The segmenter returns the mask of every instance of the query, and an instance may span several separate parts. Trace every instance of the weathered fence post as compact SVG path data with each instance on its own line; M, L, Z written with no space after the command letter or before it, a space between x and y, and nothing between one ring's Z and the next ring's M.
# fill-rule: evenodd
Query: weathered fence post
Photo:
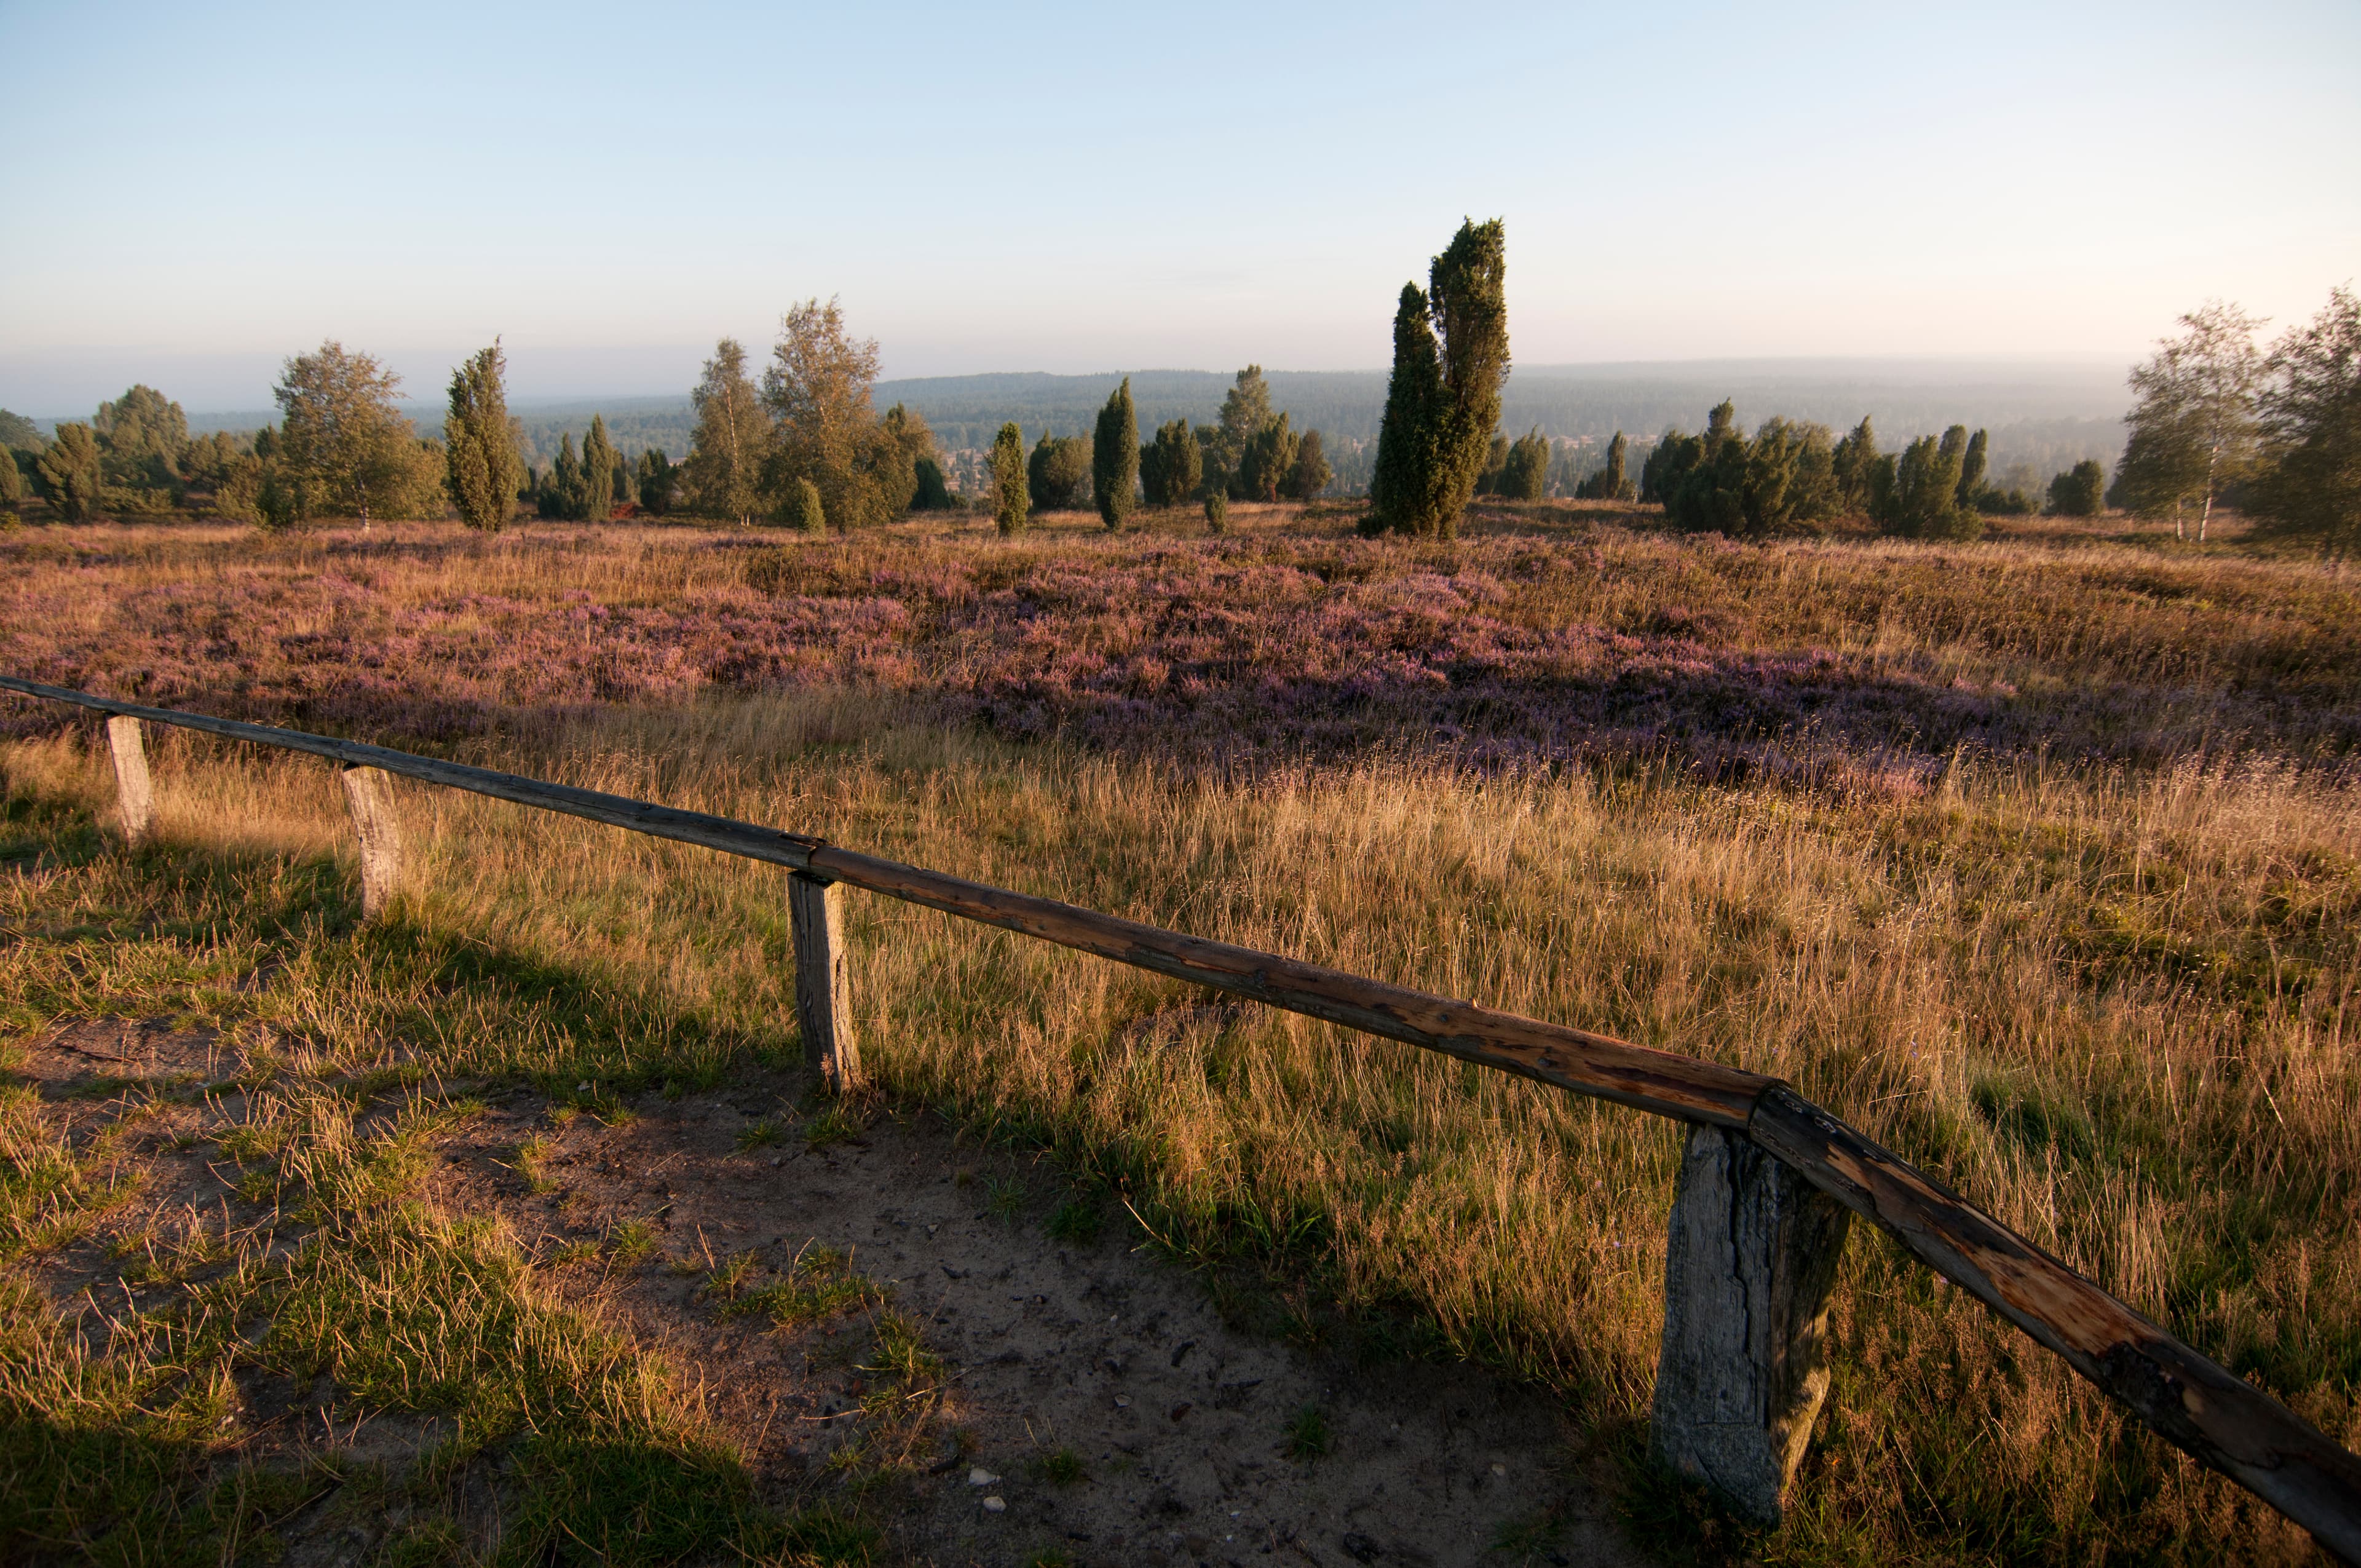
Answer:
M807 1066L818 1075L829 1091L841 1094L859 1087L860 1077L857 1044L851 1025L846 955L842 933L843 887L831 880L805 872L792 872L788 880L797 1017L804 1042Z
M126 715L110 718L105 727L118 793L118 809L126 839L134 845L145 841L152 833L154 812L152 787L144 751L142 720Z
M401 842L398 820L393 813L390 774L374 767L358 766L343 769L342 778L360 850L364 921L377 918L398 892L401 872Z
M1666 1265L1665 1320L1653 1406L1652 1451L1676 1473L1706 1484L1742 1516L1767 1525L1779 1522L1784 1490L1803 1455L1828 1385L1824 1351L1828 1307L1851 1217L1847 1210L1737 1131L1699 1124L1689 1135L1672 1212Z

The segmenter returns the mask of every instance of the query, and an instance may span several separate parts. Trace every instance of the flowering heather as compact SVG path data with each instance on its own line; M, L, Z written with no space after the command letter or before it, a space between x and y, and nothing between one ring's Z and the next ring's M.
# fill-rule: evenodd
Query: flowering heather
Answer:
M598 703L674 703L701 691L858 685L909 694L1005 733L1224 762L1436 751L1480 767L1665 752L1729 775L1796 771L1909 793L1957 750L2143 766L2196 754L2266 751L2341 769L2361 735L2361 679L2351 654L2361 595L2312 564L2110 546L1797 544L1761 548L1630 531L1581 510L1542 511L1443 545L1359 540L1334 522L1278 511L1225 538L1049 531L1012 545L980 529L902 528L847 543L683 529L525 531L488 541L426 527L276 540L209 530L57 529L0 542L0 669L159 704L436 740L515 726ZM59 722L57 715L17 707L4 721L17 733Z

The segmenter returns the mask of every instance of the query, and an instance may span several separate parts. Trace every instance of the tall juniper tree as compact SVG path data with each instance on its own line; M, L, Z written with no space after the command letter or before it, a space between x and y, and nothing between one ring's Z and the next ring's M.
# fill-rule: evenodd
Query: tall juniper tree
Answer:
M595 413L582 446L582 477L577 521L603 521L609 516L612 504L619 455L609 439L601 414Z
M454 507L466 525L489 533L498 532L512 513L522 474L512 422L505 406L503 352L498 340L453 369L445 429L447 490Z
M1119 528L1134 508L1134 488L1138 477L1139 449L1136 414L1127 376L1099 413L1094 433L1092 472L1094 497L1102 519L1110 530Z
M1372 488L1373 521L1378 527L1422 534L1449 536L1476 488L1499 417L1502 388L1510 365L1505 295L1505 230L1500 219L1478 225L1469 219L1431 265L1428 292L1406 285L1397 311L1394 363Z

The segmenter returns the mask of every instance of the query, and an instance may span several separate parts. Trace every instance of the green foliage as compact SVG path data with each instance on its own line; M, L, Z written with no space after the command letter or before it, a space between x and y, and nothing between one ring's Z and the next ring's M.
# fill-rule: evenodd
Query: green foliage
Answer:
M88 521L96 506L101 482L101 451L89 425L76 422L58 424L54 439L42 450L37 461L36 475L39 493L49 502L55 515L65 521Z
M1393 359L1370 488L1371 510L1364 529L1420 533L1447 532L1455 513L1445 513L1438 487L1443 470L1439 450L1444 393L1440 356L1427 296L1413 283L1408 283L1400 297L1394 328Z
M1545 497L1551 454L1550 442L1534 428L1510 446L1503 465L1499 493L1509 499L1537 500Z
M2129 384L2138 400L2125 418L2129 432L2111 499L2143 518L2171 514L2180 532L2184 507L2200 507L2200 539L2221 488L2243 476L2253 460L2256 436L2256 392L2265 367L2251 335L2262 323L2231 305L2213 302L2180 317L2181 335L2159 341L2155 355L2130 372Z
M617 473L621 464L620 457L609 438L602 415L595 414L582 447L581 521L603 521L609 514L615 495Z
M1912 442L1897 460L1890 499L1879 521L1884 532L1900 537L1944 540L1971 540L1982 534L1982 521L1974 512L1961 509L1957 501L1970 434L1964 426L1954 424L1939 438L1921 437Z
M1159 427L1153 442L1140 450L1139 470L1142 486L1148 505L1160 509L1180 505L1195 497L1203 479L1202 452L1186 419L1175 419Z
M1203 514L1208 530L1212 533L1219 534L1226 532L1227 518L1226 513L1227 500L1226 492L1221 488L1208 484L1204 488L1202 503Z
M588 500L583 467L576 453L570 432L563 437L559 454L543 482L538 498L538 514L544 519L559 521L577 520L588 514Z
M1596 473L1582 480L1576 488L1576 499L1589 499L1627 500L1632 499L1635 492L1627 474L1628 443L1624 434L1619 428L1609 444L1604 466Z
M2292 329L2275 345L2269 363L2271 382L2260 403L2267 464L2248 502L2250 510L2274 532L2317 541L2334 555L2361 549L2361 301L2350 288L2336 288L2323 309L2305 326Z
M101 453L103 481L126 488L170 489L176 483L181 459L189 443L186 419L180 405L143 383L131 387L120 399L99 406L91 425Z
M683 466L684 489L689 508L697 515L751 522L760 505L759 477L772 435L770 417L746 372L746 352L736 340L725 337L718 341L714 356L705 362L700 381L691 394L697 420L689 455Z
M1500 493L1506 472L1510 444L1504 435L1495 434L1488 444L1475 488L1477 494L1493 495Z
M1321 431L1315 430L1305 431L1297 444L1296 456L1282 487L1283 493L1292 499L1308 502L1317 499L1333 480L1333 472L1325 455Z
M1287 1421L1284 1435L1284 1446L1290 1458L1307 1463L1328 1453L1333 1444L1333 1434L1323 1413L1315 1406L1307 1404L1300 1408Z
M949 499L937 459L933 433L921 414L898 401L884 414L877 445L878 466L889 515L898 516L913 510L948 506ZM921 466L933 471L933 491L928 494Z
M313 353L288 358L273 395L283 414L280 436L280 459L286 481L294 488L296 513L307 516L334 511L358 516L366 526L373 512L420 516L440 509L444 466L422 473L427 453L393 401L401 378L367 353L349 352L330 339ZM421 489L432 489L432 504L422 498Z
M1857 426L1836 443L1832 452L1832 466L1839 504L1844 510L1857 514L1870 514L1877 488L1872 474L1881 459L1872 422L1866 415Z
M2096 517L2106 503L2106 471L2099 464L2099 458L2084 458L2049 483L2049 510L2060 517Z
M1643 467L1644 495L1660 498L1668 520L1683 529L1755 540L1808 531L1839 512L1841 501L1833 448L1827 427L1775 416L1765 421L1751 442L1736 432L1733 404L1726 400L1711 412L1705 435L1691 437L1669 431Z
M1287 413L1281 412L1249 437L1241 455L1235 491L1244 499L1275 502L1294 466L1301 445Z
M1027 474L1032 504L1046 511L1073 510L1083 504L1090 480L1093 445L1089 440L1079 436L1059 437L1045 430L1030 454Z
M30 419L4 409L0 409L0 447L11 451L38 452L46 444L37 426Z
M1030 499L1026 459L1020 430L1014 422L1004 423L994 439L991 457L995 522L1001 533L1007 536L1025 530L1029 519Z
M1504 225L1497 218L1480 225L1466 221L1444 252L1433 258L1427 294L1407 285L1397 308L1394 361L1372 488L1372 527L1449 538L1482 476L1499 417L1510 356L1506 321Z
M25 488L23 477L12 453L0 450L0 505L15 510L23 499Z
M642 453L634 471L634 492L638 507L650 517L664 517L673 505L680 471L662 449L652 447Z
M1956 493L1956 504L1962 508L1974 506L1984 490L1988 466L1988 432L1979 427L1970 438L1963 455L1960 477Z
M446 487L453 506L466 525L485 532L498 532L513 510L522 471L513 422L507 411L504 387L505 356L497 339L453 371L445 428Z
M916 490L915 458L932 447L931 433L908 411L892 429L874 413L872 392L878 370L876 341L851 337L837 299L822 304L815 298L791 308L785 318L763 383L763 402L774 422L774 445L763 474L774 494L788 495L796 477L808 478L819 488L828 516L840 531L849 532L882 524L906 510Z
M942 469L935 455L928 455L917 459L913 466L915 488L909 510L950 510L958 505L958 499L950 490Z
M1224 397L1216 426L1202 440L1204 483L1233 490L1248 443L1273 421L1269 389L1259 365L1251 365L1237 372L1234 383Z
M826 517L823 498L818 486L808 476L798 476L794 479L785 508L785 520L789 525L804 532L816 535L825 532Z
M1129 378L1126 378L1099 414L1093 436L1092 475L1093 492L1103 521L1109 529L1119 528L1133 509L1139 466L1137 427Z

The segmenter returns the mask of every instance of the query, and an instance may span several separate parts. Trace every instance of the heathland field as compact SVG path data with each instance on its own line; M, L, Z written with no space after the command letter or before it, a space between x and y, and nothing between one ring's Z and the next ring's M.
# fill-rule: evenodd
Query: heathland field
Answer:
M1652 508L1478 505L1457 541L1362 540L1342 510L1237 507L1223 537L1175 520L1112 534L1077 515L1005 541L975 518L904 523L847 542L728 529L544 524L488 538L452 528L49 527L0 535L0 672L143 701L328 730L820 834L850 847L1784 1076L2355 1447L2361 1436L2361 579L2299 554L2047 522L1969 546L1846 539L1750 546L1664 533ZM0 1110L1 1536L34 1555L231 1562L367 1499L383 1560L1148 1561L1080 1530L992 1541L999 1514L942 1524L926 1499L990 1423L940 1326L852 1259L734 1253L655 1195L633 1210L594 1174L663 1115L796 1059L785 904L776 871L464 795L404 792L412 851L397 912L363 929L334 770L174 734L152 738L162 829L138 849L115 837L104 753L86 718L5 699L0 1035L19 1072ZM1857 1229L1837 1299L1834 1388L1782 1530L1740 1531L1648 1475L1642 1453L1678 1130L1645 1117L853 894L851 989L875 1096L854 1114L786 1099L739 1132L741 1165L940 1112L1001 1157L1049 1157L986 1201L1036 1248L1143 1245L1189 1263L1234 1322L1360 1366L1470 1363L1566 1412L1485 1562L1563 1561L1592 1491L1638 1552L1781 1563L2302 1563L2313 1548L1875 1235ZM722 1397L706 1332L750 1303L850 1381L834 1448L784 1450ZM1269 1465L1348 1478L1358 1439L1312 1394L1254 1440ZM298 1406L331 1433L373 1419L423 1431L414 1462L288 1447ZM203 1044L179 1076L116 1070L93 1021ZM1082 1497L1136 1461L1045 1446L1026 1485ZM679 1333L633 1306L670 1267L684 1281Z

